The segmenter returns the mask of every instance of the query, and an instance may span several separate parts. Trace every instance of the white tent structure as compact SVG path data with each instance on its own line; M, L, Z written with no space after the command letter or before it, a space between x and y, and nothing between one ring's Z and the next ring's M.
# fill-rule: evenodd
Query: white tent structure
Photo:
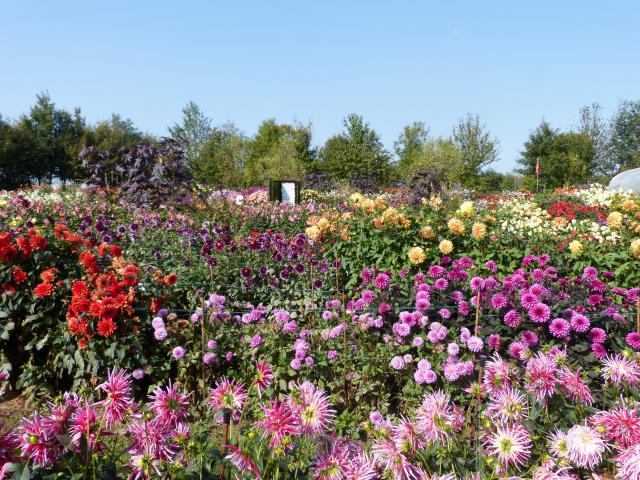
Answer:
M629 170L625 171L613 177L609 184L609 188L614 189L630 190L640 195L640 168L636 168Z

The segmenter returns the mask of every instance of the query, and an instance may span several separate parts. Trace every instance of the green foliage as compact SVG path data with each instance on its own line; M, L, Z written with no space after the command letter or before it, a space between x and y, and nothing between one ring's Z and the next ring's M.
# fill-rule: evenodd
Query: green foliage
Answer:
M385 149L378 134L360 115L350 114L343 120L344 132L329 138L319 153L319 167L327 171L337 180L343 180L370 177L382 185L387 183L390 166L390 155Z
M424 145L429 139L429 129L425 126L423 122L413 122L412 124L405 126L397 141L394 142L394 147L398 160L398 167L403 174L406 169L416 162L422 151Z
M615 172L632 168L640 167L640 101L623 101L619 106L617 111L612 120L610 146L609 151L611 164L610 165L610 171Z
M259 126L257 134L247 143L247 155L245 164L244 181L245 185L264 185L270 179L270 175L279 175L287 173L287 169L291 169L286 177L300 178L307 169L312 168L315 157L315 151L311 146L311 131L310 126L281 124L277 124L273 118L265 121Z
M482 171L489 165L498 159L498 147L499 143L496 138L492 138L486 129L486 125L481 123L478 115L468 114L466 118L459 120L458 124L453 128L452 141L461 153L463 166L462 171L462 182L465 186L472 187L476 186L477 180Z
M415 154L412 163L408 165L405 173L406 178L410 178L418 172L425 171L440 171L444 181L449 184L458 184L462 183L464 168L462 153L456 146L452 140L441 138L429 140L422 145L420 151Z
M78 154L85 127L85 123L78 109L72 114L55 106L48 94L39 94L28 115L24 115L13 126L0 120L0 188L13 188L28 182L52 182L55 178L64 181L72 178L71 160Z
M112 114L111 119L98 122L95 126L89 127L85 133L85 138L84 142L85 146L93 146L102 151L109 151L115 154L123 148L130 148L134 147L140 142L153 140L153 137L144 134L136 128L131 119L123 119L119 114Z
M200 109L200 108L194 101L189 101L183 109L183 118L181 123L176 123L173 127L169 127L169 131L173 139L186 143L186 157L189 165L193 165L197 163L199 158L202 153L204 146L212 132L211 121Z
M233 124L229 123L213 129L205 142L199 155L190 165L196 181L212 186L230 188L242 186L243 182L243 168L247 152L247 139Z
M540 188L550 188L585 183L593 178L596 168L596 150L593 139L583 133L570 132L561 134L557 129L553 129L548 122L544 121L531 133L518 162L523 166L519 171L525 176L524 183L527 188L536 189L536 162L540 163L540 171L539 176Z

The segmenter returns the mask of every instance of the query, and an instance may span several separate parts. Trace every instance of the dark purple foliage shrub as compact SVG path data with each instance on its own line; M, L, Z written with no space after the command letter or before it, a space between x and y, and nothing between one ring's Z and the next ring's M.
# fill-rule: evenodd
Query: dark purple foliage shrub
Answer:
M188 186L191 176L187 166L184 146L179 142L165 137L161 142L150 144L141 143L133 148L125 148L114 154L108 151L100 151L93 147L86 147L80 153L80 159L89 176L87 184L95 188L118 188L124 200L140 205L154 205L181 202L188 196L189 191Z

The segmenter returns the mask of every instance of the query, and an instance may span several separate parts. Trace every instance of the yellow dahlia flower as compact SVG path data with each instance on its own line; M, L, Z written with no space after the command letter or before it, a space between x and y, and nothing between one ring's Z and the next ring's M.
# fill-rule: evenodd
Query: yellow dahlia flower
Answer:
M610 228L615 229L619 229L622 225L623 220L623 216L620 212L614 211L609 214L607 218L607 223Z
M428 225L423 227L420 231L420 234L423 238L428 239L433 239L435 236L435 232L434 232L432 227Z
M314 225L307 228L306 228L305 232L308 237L315 241L316 241L320 238L321 232L320 228L319 227Z
M453 243L449 240L442 240L439 245L439 251L443 254L447 255L451 253L453 250Z
M319 231L323 231L329 228L330 224L328 220L325 218L321 218L317 221L316 226L321 230Z
M414 247L409 250L408 255L410 262L415 265L418 265L422 263L426 260L426 255L424 251L421 247Z
M631 251L635 258L640 259L640 239L636 239L630 244Z
M464 201L460 206L458 210L459 213L466 217L469 217L473 214L473 210L474 206L472 201Z
M581 242L577 240L572 240L574 241L570 242L568 247L571 253L575 254L579 254L584 252L585 248Z
M485 237L487 232L487 229L485 223L475 222L472 227L471 234L474 239L479 240Z
M459 235L465 232L465 224L459 219L455 217L452 217L448 222L448 227L450 231L454 234Z

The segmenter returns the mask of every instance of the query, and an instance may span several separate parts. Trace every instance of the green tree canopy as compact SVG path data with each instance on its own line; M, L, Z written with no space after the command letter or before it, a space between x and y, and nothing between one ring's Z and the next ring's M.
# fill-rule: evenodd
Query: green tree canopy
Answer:
M390 155L385 149L379 136L361 116L354 114L350 114L343 120L344 132L329 138L320 151L320 167L328 172L337 180L351 180L368 177L375 179L379 184L387 184L390 168Z
M293 169L291 173L308 171L314 168L316 153L311 144L312 133L310 125L288 124L279 124L273 119L269 119L262 122L256 134L247 144L247 155L245 165L245 181L246 185L265 184L274 174L274 170L265 169L265 164L273 164L276 158L282 156L282 162L290 162ZM293 151L293 157L289 154ZM284 147L285 144L290 146Z
M425 126L423 122L413 122L412 124L405 126L398 139L394 143L394 147L398 160L398 166L401 172L415 161L416 157L419 156L423 146L429 138L429 129Z
M72 165L74 156L79 152L81 141L84 134L85 122L81 116L80 110L76 109L73 115L65 110L57 108L47 93L37 95L35 104L30 110L29 114L22 117L13 127L18 130L12 137L12 148L22 145L20 151L14 151L15 158L20 160L29 178L39 183L45 181L51 182L56 178L63 181L71 179L73 173Z
M452 140L462 154L463 164L463 184L470 187L477 186L480 175L486 167L498 159L498 147L499 143L496 138L492 138L485 125L481 123L478 115L468 114L465 118L458 121L457 125L454 126L452 134Z
M518 161L522 166L518 171L525 176L524 185L533 190L536 186L536 163L540 164L539 182L541 187L550 188L588 182L593 178L596 167L596 150L593 140L587 134L574 132L561 133L557 130L552 128L548 122L543 121L530 135Z
M241 186L243 182L243 172L247 151L247 139L232 122L218 127L214 127L203 146L198 158L192 163L191 168L196 180L211 186L231 188Z
M176 140L183 141L186 145L186 154L187 160L190 166L196 163L212 131L211 123L211 119L205 116L198 105L194 101L189 101L183 109L183 117L181 123L177 123L172 127L169 128L170 135Z
M620 104L617 111L613 117L611 123L611 135L609 147L610 173L614 173L636 167L640 167L640 100L638 101L625 101Z
M415 154L412 163L407 166L403 173L406 179L411 179L417 172L437 172L442 176L442 180L450 185L461 183L464 170L464 166L462 154L456 145L451 139L443 138L437 138L425 142L421 147L420 151Z

